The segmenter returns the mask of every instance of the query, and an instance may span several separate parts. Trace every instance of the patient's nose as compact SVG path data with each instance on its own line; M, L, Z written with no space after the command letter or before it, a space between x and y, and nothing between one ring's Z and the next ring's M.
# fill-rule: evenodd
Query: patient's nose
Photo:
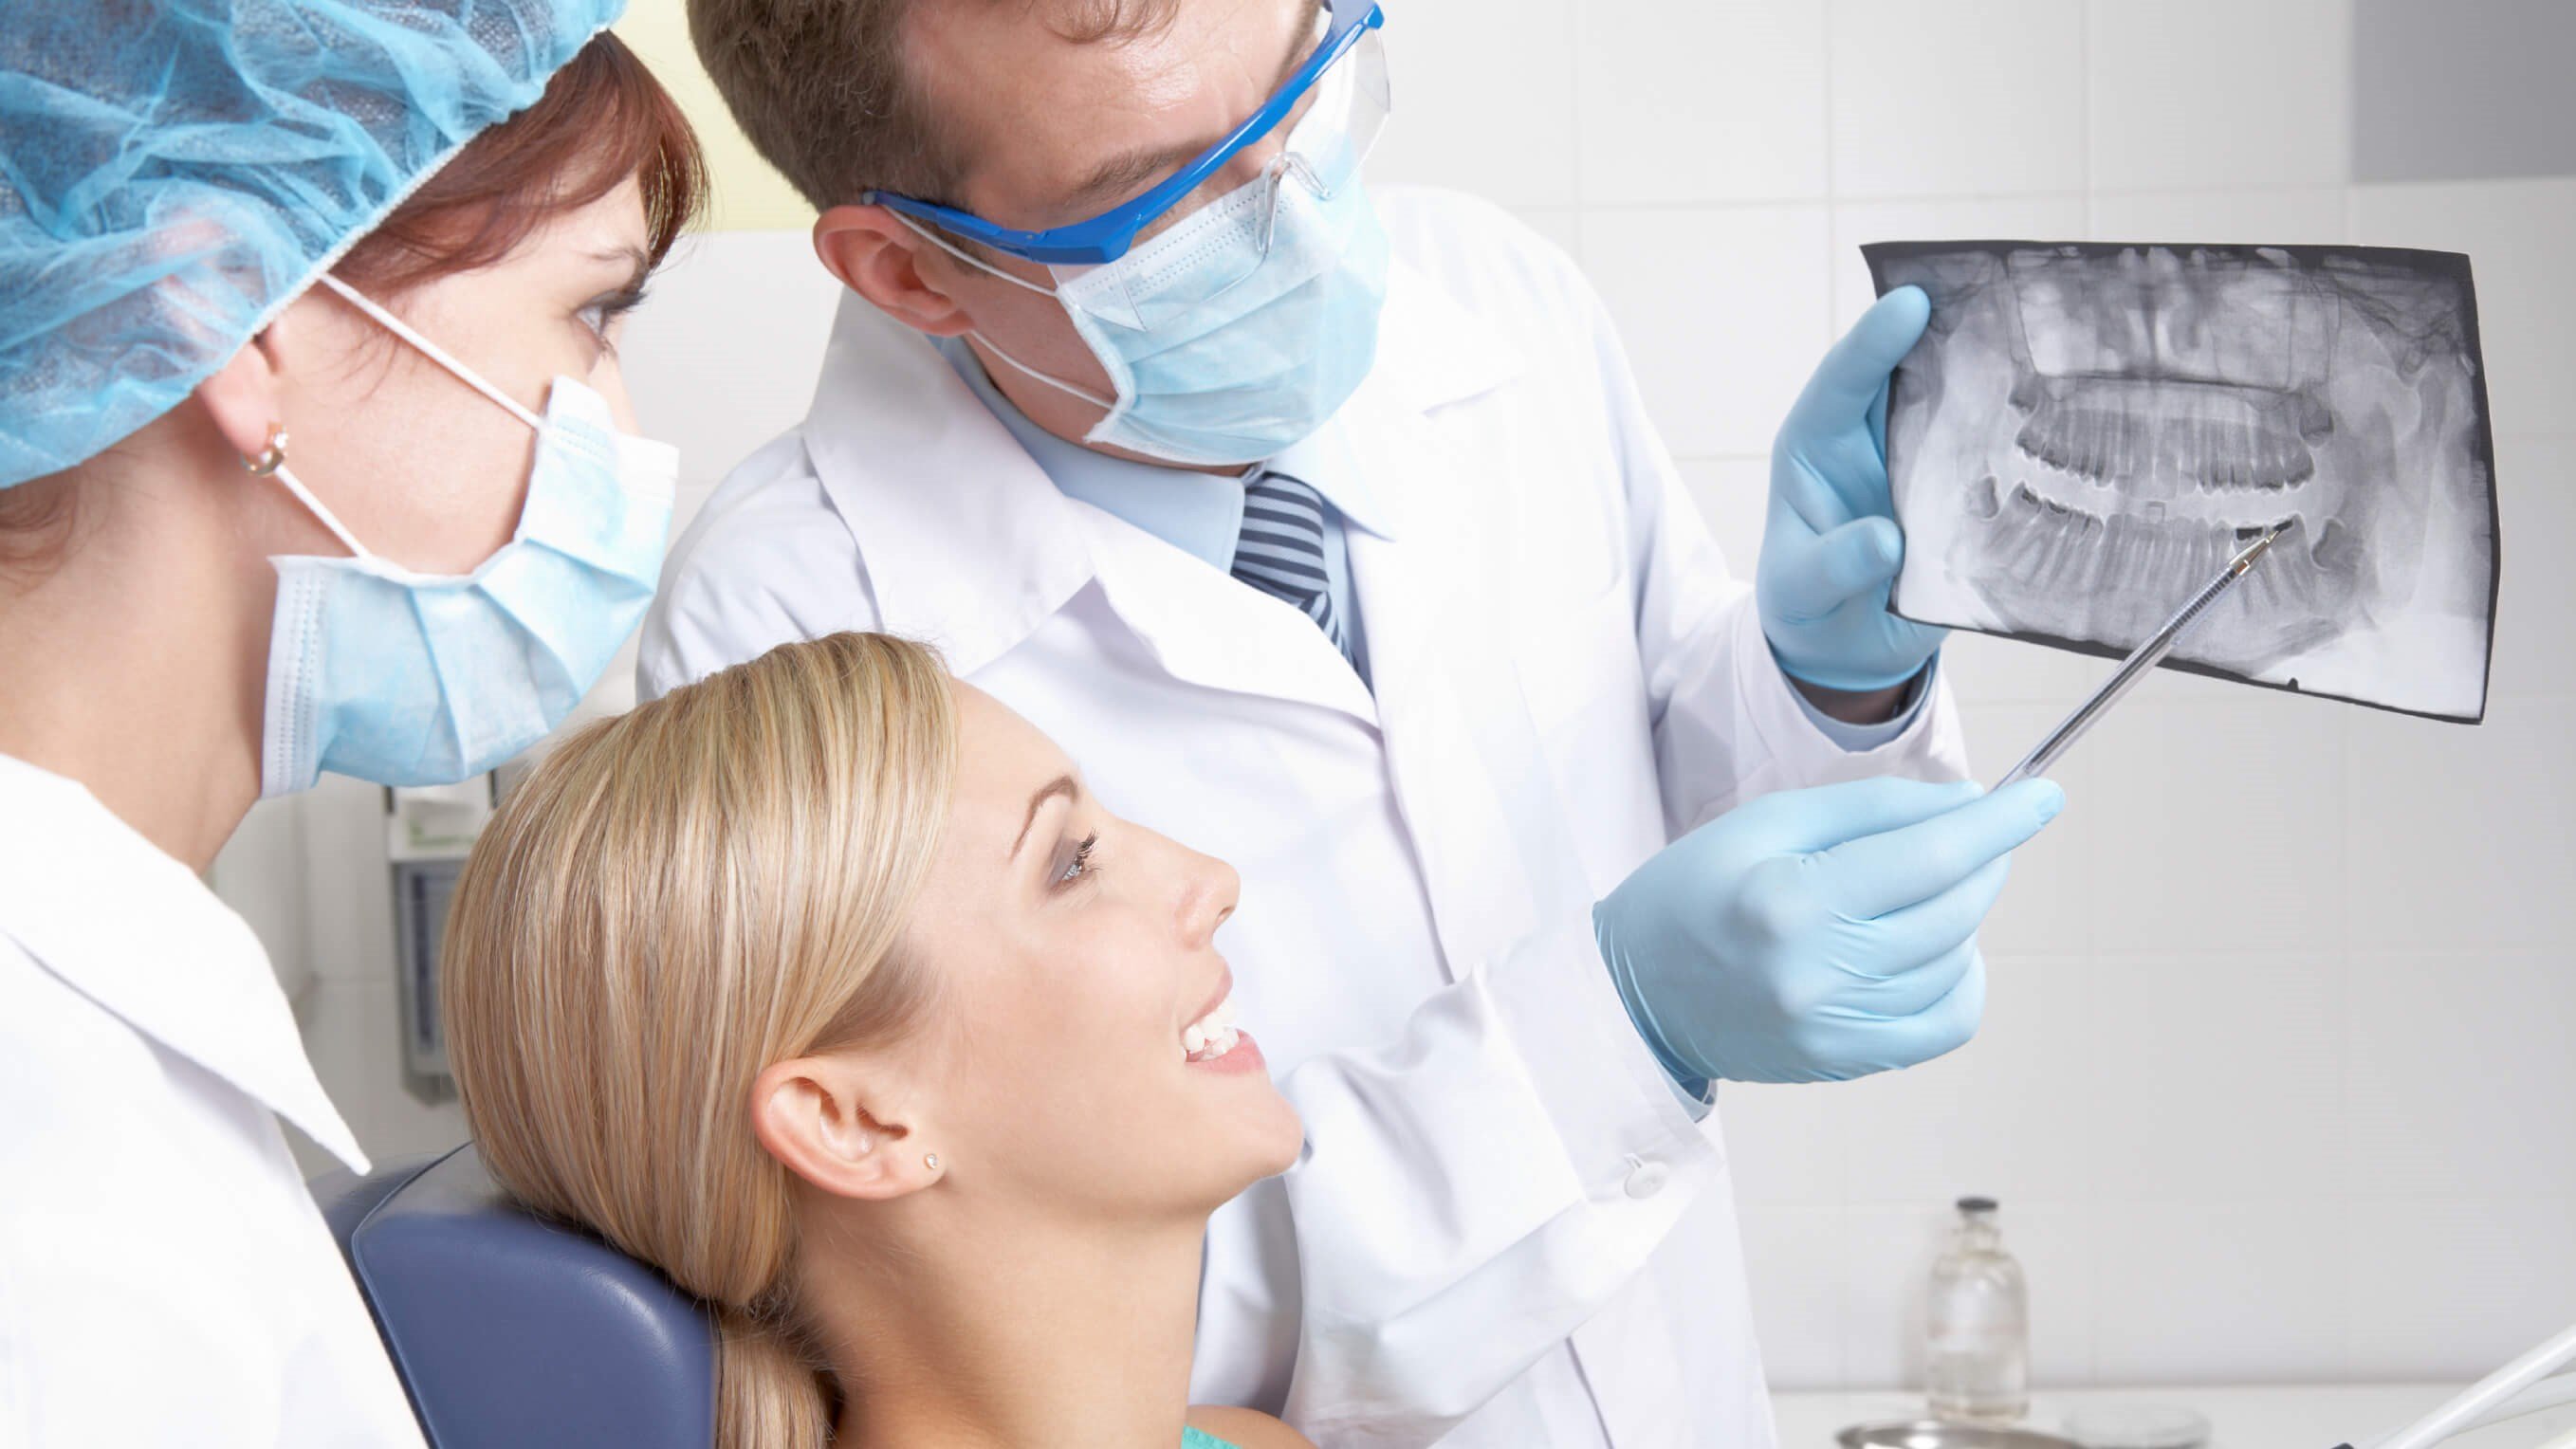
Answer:
M1180 860L1181 888L1178 917L1182 942L1193 949L1208 944L1217 928L1232 914L1239 899L1240 881L1235 869L1225 862L1176 845L1171 846Z

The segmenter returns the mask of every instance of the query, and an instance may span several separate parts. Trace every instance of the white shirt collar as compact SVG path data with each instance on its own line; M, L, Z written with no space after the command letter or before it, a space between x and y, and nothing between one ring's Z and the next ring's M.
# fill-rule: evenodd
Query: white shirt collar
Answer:
M103 806L82 784L0 754L0 917L0 931L59 979L142 1034L234 1086L289 1121L356 1172L367 1171L367 1160L313 1072L288 1002L254 933L192 871L157 848Z

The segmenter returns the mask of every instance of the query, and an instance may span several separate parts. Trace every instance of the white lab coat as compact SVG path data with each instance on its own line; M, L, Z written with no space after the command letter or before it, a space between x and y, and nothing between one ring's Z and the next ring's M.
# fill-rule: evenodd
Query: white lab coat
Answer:
M1588 284L1564 256L1496 209L1452 195L1390 190L1379 203L1397 249L1374 372L1334 424L1389 525L1349 531L1350 560L1372 659L1374 697L1304 615L1056 488L925 341L845 298L809 418L736 469L677 544L642 642L640 689L649 696L790 639L871 627L938 642L953 669L1053 735L1111 808L1240 868L1243 901L1223 936L1242 1012L1307 1124L1306 1160L1218 1214L1207 1250L1195 1393L1275 1409L1328 1449L1432 1442L1511 1449L1695 1444L1760 1449L1773 1441L1717 1123L1694 1121L1636 1035L1594 947L1588 908L1672 835L1767 790L1884 773L1957 774L1964 766L1952 705L1939 695L1888 745L1847 755L1802 712L1763 644L1748 585L1728 572L1643 413L1617 341Z
M423 1439L364 1305L294 1164L275 1118L282 1116L356 1170L366 1162L309 1066L288 1004L252 931L191 872L127 827L78 784L0 755L0 1443L12 1446L419 1446Z

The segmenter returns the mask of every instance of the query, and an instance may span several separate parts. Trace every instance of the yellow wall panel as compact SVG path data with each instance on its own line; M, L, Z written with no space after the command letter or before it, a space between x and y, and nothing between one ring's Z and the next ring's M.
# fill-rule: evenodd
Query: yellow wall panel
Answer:
M761 158L739 130L689 43L683 0L634 0L614 29L680 102L703 143L712 176L713 203L707 230L806 229L814 218L812 209L774 168Z

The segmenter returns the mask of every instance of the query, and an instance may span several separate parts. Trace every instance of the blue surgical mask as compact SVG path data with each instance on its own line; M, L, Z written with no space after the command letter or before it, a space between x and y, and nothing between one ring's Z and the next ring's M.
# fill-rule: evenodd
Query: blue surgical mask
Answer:
M1106 410L1084 440L1191 467L1264 461L1318 430L1358 388L1373 363L1390 247L1363 186L1355 179L1322 196L1289 167L1219 198L1112 262L1087 268L1058 268L1052 290L997 269L896 213L899 220L968 264L1060 301L1117 390L1110 399L1021 363L979 333L977 339L1020 372Z
M674 501L676 451L620 432L603 397L570 377L556 377L540 418L327 273L323 282L538 432L523 512L513 538L468 576L425 576L368 551L283 465L273 474L349 548L353 557L274 557L279 583L269 655L263 738L263 796L310 788L323 770L389 785L447 784L486 771L537 741L567 717L642 618L656 584Z

